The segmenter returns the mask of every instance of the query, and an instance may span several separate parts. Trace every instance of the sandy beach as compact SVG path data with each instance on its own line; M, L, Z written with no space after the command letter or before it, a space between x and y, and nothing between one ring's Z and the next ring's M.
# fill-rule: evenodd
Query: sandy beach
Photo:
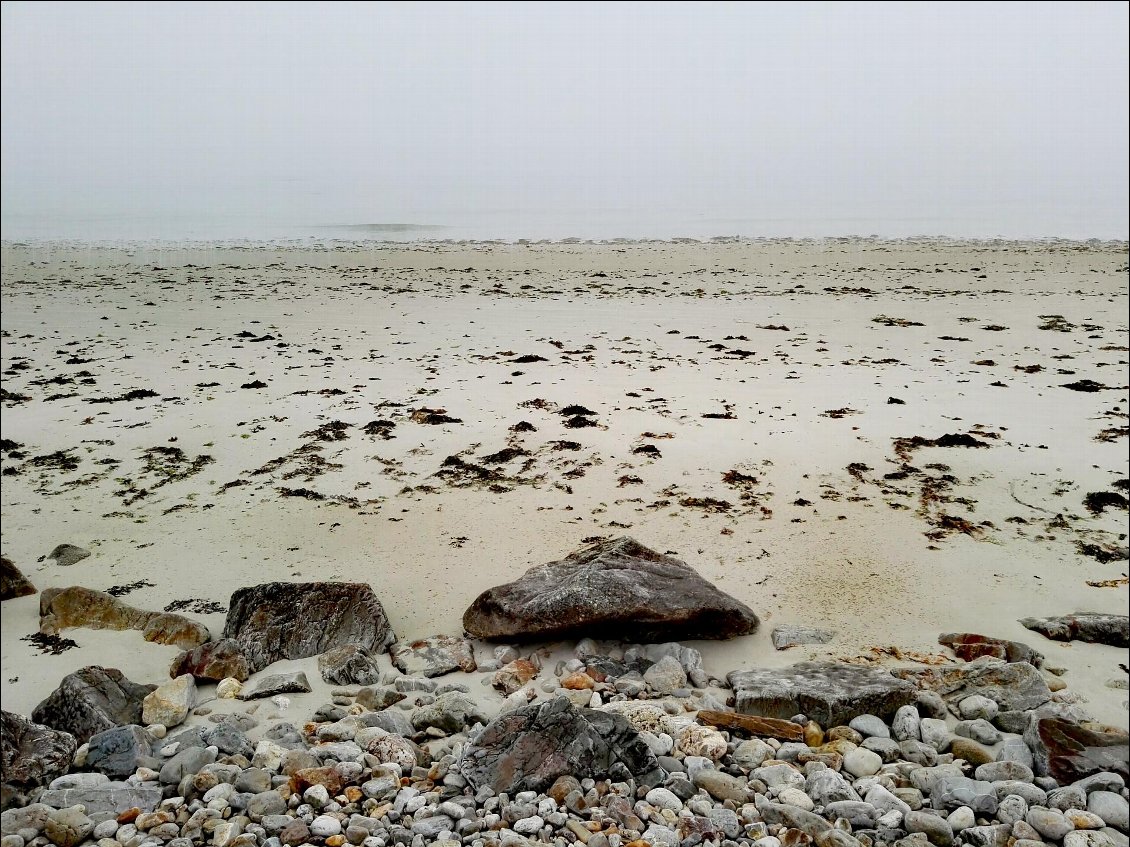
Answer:
M1101 721L1127 727L1126 653L1108 645L1052 642L1018 624L1022 617L1127 610L1127 252L1125 243L834 240L757 242L345 245L312 248L212 246L99 248L5 243L3 250L3 551L39 589L77 585L112 592L143 610L177 609L219 635L232 591L272 580L366 582L374 588L401 640L461 631L461 614L481 591L596 540L626 536L682 559L762 617L758 633L726 642L696 642L710 675L825 657L892 665L941 660L940 632L967 631L1026 642L1044 653L1085 708ZM121 667L137 682L163 683L177 648L146 643L138 632L67 630L78 646L52 655L26 639L39 630L38 595L3 603L3 707L26 715L72 670L93 664ZM834 629L831 643L776 652L768 633L784 622ZM44 556L63 542L90 550L91 556L65 568ZM318 686L292 708L314 708L326 695Z

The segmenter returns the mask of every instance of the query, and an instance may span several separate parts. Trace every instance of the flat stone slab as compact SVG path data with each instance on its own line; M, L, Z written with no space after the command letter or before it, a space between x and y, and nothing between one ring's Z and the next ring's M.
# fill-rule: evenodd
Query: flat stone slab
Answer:
M237 696L240 700L259 699L287 693L306 693L312 690L304 671L287 673L271 674L252 681L245 684Z
M735 693L737 713L785 719L800 713L827 727L845 724L859 714L873 714L889 720L898 708L914 701L916 690L912 683L895 677L888 671L835 662L806 662L779 669L758 669L730 672L728 680Z
M533 567L515 581L484 591L463 615L464 630L476 637L492 640L545 640L572 637L607 638L636 641L665 641L685 638L726 639L754 632L760 621L750 608L716 588L683 561L648 548L629 538L624 537L588 546L561 560Z
M822 644L830 642L836 633L832 631L801 625L782 625L773 629L771 637L774 648L778 650L784 650L796 646L814 644Z
M1025 618L1018 621L1026 628L1040 633L1053 640L1066 641L1074 640L1102 644L1124 648L1130 647L1130 616L1089 612L1079 612L1074 614L1044 618Z
M38 801L54 808L67 808L79 804L85 806L87 816L104 815L117 815L132 808L139 808L144 812L154 811L163 799L162 789L158 786L132 786L125 783L111 783L98 786L45 790Z
M1036 708L1051 700L1051 692L1039 670L1027 662L1006 662L980 661L967 664L919 669L895 669L892 673L915 682L921 687L936 691L947 701L954 704L971 695L978 694L994 700L1002 710L1024 711Z

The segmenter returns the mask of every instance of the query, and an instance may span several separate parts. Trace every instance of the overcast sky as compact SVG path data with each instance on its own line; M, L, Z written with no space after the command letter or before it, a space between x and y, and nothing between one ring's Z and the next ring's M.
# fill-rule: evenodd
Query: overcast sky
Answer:
M1008 234L1128 236L1128 3L605 4L4 3L2 36L2 197L6 222L23 215L256 216L309 223L440 222L507 209L549 214L619 210L625 215L684 214L708 218L922 218L996 222Z

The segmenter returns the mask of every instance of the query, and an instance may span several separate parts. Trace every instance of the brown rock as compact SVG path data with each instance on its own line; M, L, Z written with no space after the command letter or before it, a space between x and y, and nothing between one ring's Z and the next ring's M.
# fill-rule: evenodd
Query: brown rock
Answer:
M539 671L537 667L529 661L524 659L517 659L499 669L492 678L492 685L500 690L506 695L513 693L521 688L528 682L537 677Z
M345 783L340 773L332 767L324 766L322 767L304 768L292 774L290 780L290 786L293 792L301 793L313 785L323 785L332 797L342 793Z
M464 630L477 637L496 640L524 640L562 638L579 635L596 638L626 638L636 641L663 641L690 638L725 639L754 632L760 622L751 609L717 589L682 561L649 549L629 538L621 538L589 546L561 560L533 567L517 580L482 592L463 616Z
M825 733L822 727L816 722L810 720L804 727L804 741L810 747L817 747L824 743L825 739Z
M174 678L188 673L198 680L218 682L229 677L234 678L242 682L247 680L251 672L249 663L238 643L231 639L222 639L218 641L209 642L182 653L174 660L170 668L170 676Z
M580 791L582 790L579 780L573 775L566 774L559 777L555 781L546 792L548 796L553 798L559 805L564 805L566 797L573 791Z
M586 673L580 672L576 672L568 675L561 680L561 687L571 690L585 690L594 688L595 682L592 677Z
M26 596L36 593L36 589L13 562L6 557L0 557L0 601Z
M972 661L983 656L989 656L1011 662L1026 662L1038 667L1043 664L1044 656L1026 644L972 633L946 633L939 636L938 643L951 648L958 657L966 661Z
M962 759L975 767L990 762L994 760L993 753L977 742L960 736L954 736L951 741L950 751L956 759Z
M65 588L47 588L40 594L40 629L43 633L56 634L63 629L77 627L96 629L124 630L131 629L141 631L147 641L190 649L209 641L211 636L206 627L178 614L140 610L121 602L109 594L78 586Z
M738 729L753 735L772 737L788 741L803 741L805 737L805 727L790 721L780 719L707 710L698 710L697 717L698 722L729 729Z

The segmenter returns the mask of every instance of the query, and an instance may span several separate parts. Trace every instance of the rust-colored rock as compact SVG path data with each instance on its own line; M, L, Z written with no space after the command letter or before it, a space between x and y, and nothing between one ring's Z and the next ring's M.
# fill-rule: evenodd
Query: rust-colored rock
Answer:
M951 648L958 657L966 661L972 661L983 656L989 656L1011 662L1026 662L1040 668L1045 656L1023 643L971 633L944 633L939 636L938 643Z
M569 637L620 638L636 641L663 641L687 638L726 639L754 632L760 621L751 609L717 589L683 561L656 552L627 537L591 545L560 560L533 567L515 581L483 591L462 617L465 631L477 637L494 640L544 640Z
M753 735L771 737L789 741L805 741L805 727L790 721L772 718L723 712L710 710L698 710L697 721L711 725L729 729L738 729Z
M1035 765L1034 770L1038 775L1054 777L1061 785L1069 784L1090 775L1105 771L1117 773L1125 780L1130 780L1130 738L1124 730L1096 725L1083 726L1062 718L1046 717L1032 720L1024 734L1024 740L1032 751Z
M529 661L524 659L516 659L499 669L492 678L492 685L502 691L506 696L520 689L527 683L537 677L539 671L537 667Z
M249 663L238 643L231 639L222 639L218 641L209 642L182 653L174 660L170 668L170 676L174 678L189 673L197 680L218 682L229 677L234 678L242 682L247 680L251 672Z
M77 627L95 629L126 630L139 630L147 641L175 646L189 650L210 640L209 630L201 624L174 613L145 611L128 605L109 594L80 586L72 586L65 588L47 588L40 594L40 631L47 634L55 634L64 629Z
M561 679L561 687L570 690L586 690L594 688L595 684L593 677L586 673L582 672L576 672L568 675Z
M289 783L292 791L296 793L302 793L314 785L323 785L332 797L341 794L345 784L344 780L340 773L333 768L327 766L301 769L292 774Z

